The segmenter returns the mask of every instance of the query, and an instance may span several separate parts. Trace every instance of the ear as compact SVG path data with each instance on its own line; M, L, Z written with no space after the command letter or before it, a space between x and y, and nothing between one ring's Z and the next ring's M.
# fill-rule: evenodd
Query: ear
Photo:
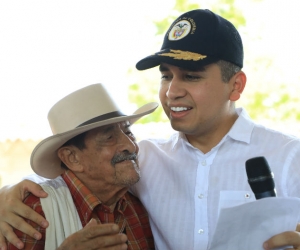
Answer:
M71 170L75 172L82 172L83 170L83 168L81 164L80 163L80 156L79 149L73 146L65 146L67 147L63 147L58 150L57 154L61 161Z
M231 81L235 81L233 83L232 93L231 91L229 99L232 101L237 101L242 93L245 87L246 83L246 76L244 72L242 71L241 71L237 73L232 77Z

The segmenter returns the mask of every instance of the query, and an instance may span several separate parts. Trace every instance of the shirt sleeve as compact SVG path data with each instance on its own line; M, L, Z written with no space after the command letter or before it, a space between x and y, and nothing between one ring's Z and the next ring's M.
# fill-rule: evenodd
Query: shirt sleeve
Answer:
M34 250L43 250L45 245L45 229L41 227L35 223L27 219L24 219L27 223L38 231L42 234L42 238L39 240L37 240L16 229L14 229L14 231L17 236L24 244L25 245L23 249L27 250L31 249ZM40 199L34 195L30 194L24 201L24 203L30 207L39 214L45 217L44 213L41 206ZM19 249L15 247L10 243L8 243L8 250L15 250Z

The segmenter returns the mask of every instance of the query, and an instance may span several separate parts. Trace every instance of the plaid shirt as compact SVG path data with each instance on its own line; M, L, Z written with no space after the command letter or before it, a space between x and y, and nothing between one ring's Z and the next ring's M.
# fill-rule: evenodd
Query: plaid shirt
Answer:
M94 217L99 223L114 223L118 224L121 230L120 231L127 234L128 240L128 249L154 249L154 242L148 219L148 215L145 209L139 200L129 193L119 200L113 212L110 212L110 208L102 204L97 197L93 195L71 171L66 171L62 176L70 191L77 210L83 227ZM33 227L42 234L42 238L40 240L36 240L16 229L15 230L16 235L25 243L25 249L33 249L37 250L44 249L45 241L45 230L30 220L25 220ZM41 206L40 199L31 194L25 199L24 203L31 207L38 213L45 217L44 213ZM8 249L18 249L9 243L8 245Z

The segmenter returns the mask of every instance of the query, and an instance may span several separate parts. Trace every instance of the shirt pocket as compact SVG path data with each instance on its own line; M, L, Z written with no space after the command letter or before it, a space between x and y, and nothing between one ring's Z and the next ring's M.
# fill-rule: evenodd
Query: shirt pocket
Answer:
M228 190L224 191L220 191L220 195L218 209L218 215L220 211L220 209L225 208L236 206L249 202L256 201L255 196L253 193L246 190L244 191L239 191Z

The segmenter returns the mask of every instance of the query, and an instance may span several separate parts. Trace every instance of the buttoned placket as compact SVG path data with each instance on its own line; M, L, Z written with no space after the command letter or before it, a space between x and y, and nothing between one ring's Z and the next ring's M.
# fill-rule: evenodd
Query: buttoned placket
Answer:
M209 177L210 167L216 155L218 148L214 148L208 154L204 154L199 151L197 152L198 164L196 179L195 192L195 217L194 240L194 247L196 250L196 246L203 245L208 243L208 207L207 209L208 203L208 193Z

